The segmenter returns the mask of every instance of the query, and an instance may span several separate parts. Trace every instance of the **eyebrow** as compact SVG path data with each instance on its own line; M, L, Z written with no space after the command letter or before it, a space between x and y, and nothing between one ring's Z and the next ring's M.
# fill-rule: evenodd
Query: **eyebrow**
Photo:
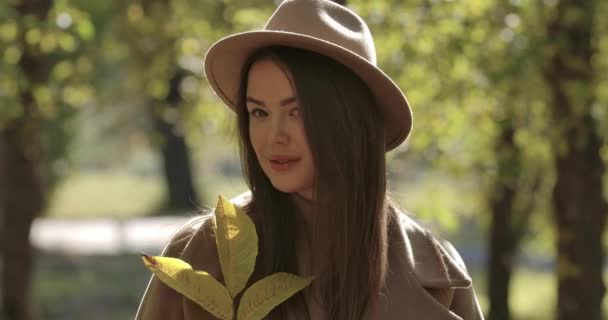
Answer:
M285 106L294 102L298 99L294 96L287 98L280 101L280 105L282 106ZM266 106L264 102L261 101L256 99L249 96L247 96L246 101L261 106Z

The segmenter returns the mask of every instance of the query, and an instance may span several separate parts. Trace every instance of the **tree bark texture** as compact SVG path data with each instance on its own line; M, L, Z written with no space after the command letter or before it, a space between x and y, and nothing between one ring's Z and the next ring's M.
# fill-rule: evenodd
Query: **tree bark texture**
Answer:
M547 25L547 37L553 41L547 44L548 60L545 71L545 78L551 94L555 127L559 134L554 144L554 157L557 179L553 191L553 206L557 230L556 234L558 290L557 320L572 320L577 319L602 320L602 301L605 291L602 275L605 251L602 244L602 237L605 227L608 205L603 196L603 179L605 167L600 155L602 140L597 131L597 123L590 113L595 100L595 85L592 58L594 54L594 19L596 7L596 1L561 0L557 3L554 15Z
M520 171L517 147L514 142L514 131L510 123L511 119L505 119L500 126L501 130L496 145L497 169L498 175L490 196L492 215L490 230L488 288L490 305L489 314L489 319L500 320L507 320L511 318L509 306L509 287L518 240L515 234L513 219L513 205L516 195L515 182Z
M3 319L23 320L31 319L30 291L33 266L33 251L29 241L30 227L35 217L39 215L44 205L44 190L39 172L37 155L35 155L36 141L35 132L36 121L32 119L21 119L12 123L13 127L3 129L0 133L0 204L3 215L2 229L0 233L0 245L3 264L2 275L3 292L2 290Z
M168 207L172 209L182 209L191 210L197 207L199 199L194 186L191 166L190 153L185 139L183 130L179 130L179 124L165 120L162 116L154 115L157 130L161 137L161 151L163 162L163 167L168 193ZM179 91L179 86L185 75L183 71L177 71L170 80L169 91L165 105L161 110L173 109L178 110L182 101L181 95Z
M31 283L33 267L33 252L29 239L31 223L38 216L45 206L45 171L40 138L41 120L36 102L31 91L32 86L46 83L51 65L50 58L42 54L31 45L27 45L24 38L25 31L21 30L20 40L24 51L18 65L28 85L20 94L20 100L23 111L22 115L10 121L0 129L0 212L2 216L0 226L0 260L2 260L1 280L2 286L2 313L0 319L25 320L31 319ZM52 0L16 1L14 5L20 16L33 16L40 20L45 20L53 3Z

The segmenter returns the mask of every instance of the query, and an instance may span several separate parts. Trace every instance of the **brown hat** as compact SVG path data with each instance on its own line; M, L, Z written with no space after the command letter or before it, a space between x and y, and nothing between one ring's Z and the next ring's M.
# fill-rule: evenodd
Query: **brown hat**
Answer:
M405 96L396 84L382 71L376 65L376 53L372 36L366 24L357 14L342 6L327 0L287 0L281 3L262 30L239 33L223 38L210 47L205 57L205 73L212 87L220 98L232 109L236 111L242 69L249 56L258 49L270 46L285 46L309 50L332 58L350 69L366 83L383 109L386 128L386 151L391 150L403 142L411 131L412 123L412 113Z

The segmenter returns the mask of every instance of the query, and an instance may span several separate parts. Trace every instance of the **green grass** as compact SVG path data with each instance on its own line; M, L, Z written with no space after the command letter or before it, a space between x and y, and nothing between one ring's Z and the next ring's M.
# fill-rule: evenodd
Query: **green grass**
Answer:
M511 284L510 305L512 311L513 319L527 320L553 319L552 315L555 304L555 282L552 273L527 270L521 270L516 272ZM472 273L475 288L484 311L487 314L489 303L487 295L485 274L474 272Z
M556 293L557 287L555 275L551 272L530 270L531 269L519 269L514 274L511 285L510 300L510 307L512 312L513 320L535 320L554 319L554 312L556 305ZM473 271L472 274L475 289L485 314L487 314L489 303L487 296L485 274ZM603 304L604 314L608 316L608 295L605 295ZM604 275L604 283L608 283L608 271Z
M67 176L57 188L54 193L47 211L46 215L50 217L63 218L119 217L140 216L155 211L162 202L164 191L163 183L158 177L140 176L118 171L102 172L77 172Z
M119 320L133 319L140 298L151 274L143 266L138 255L102 256L85 257L81 256L42 255L38 259L38 265L34 280L34 286L33 295L36 319L58 319Z
M46 213L46 217L61 218L78 218L111 217L124 218L135 217L153 214L168 214L161 209L165 195L164 183L162 178L153 176L139 176L130 172L116 171L105 172L78 172L67 176L57 188L51 199L50 206ZM233 197L247 190L242 178L225 178L215 175L208 175L199 179L198 191L202 193L202 199L198 206L214 207L218 193L228 197Z

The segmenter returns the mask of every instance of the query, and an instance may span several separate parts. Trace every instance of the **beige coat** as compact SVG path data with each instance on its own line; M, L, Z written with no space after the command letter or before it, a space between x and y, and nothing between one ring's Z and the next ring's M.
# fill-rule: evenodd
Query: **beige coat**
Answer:
M448 242L441 242L438 250L431 244L438 241L406 215L401 213L396 227L391 234L389 242L387 285L380 294L378 304L367 312L364 320L393 320L426 319L449 320L473 320L484 319L465 266L457 251ZM174 236L163 251L163 255L180 258L191 264L194 269L207 271L217 279L223 282L214 239L210 235L211 221L208 216L201 216L184 225ZM207 313L204 309L162 283L156 277L152 277L143 297L136 316L135 320L211 320L216 318Z

